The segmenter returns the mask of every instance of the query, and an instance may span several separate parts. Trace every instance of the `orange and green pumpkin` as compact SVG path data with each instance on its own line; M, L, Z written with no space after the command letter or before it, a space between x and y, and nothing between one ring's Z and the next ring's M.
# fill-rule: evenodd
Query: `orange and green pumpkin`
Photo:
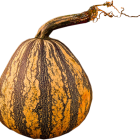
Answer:
M39 138L43 139L47 138L51 138L59 136L69 132L81 124L86 117L89 111L92 99L92 92L90 83L87 76L82 67L77 59L72 53L64 44L57 40L49 38L49 34L54 30L63 27L87 22L95 18L94 16L97 15L97 7L93 6L87 11L80 14L69 15L53 19L42 26L39 30L35 38L24 41L17 49L13 55L2 75L0 81L0 121L6 126L10 129L20 134L33 138Z
M21 134L34 138L49 138L58 136L70 131L81 123L85 118L89 110L90 105L92 97L91 93L91 87L88 79L86 75L79 62L66 46L57 40L51 39L44 40L35 38L36 39L30 39L22 43L18 48L12 57L4 72L1 77L0 86L1 91L0 92L0 118L3 124L9 128Z

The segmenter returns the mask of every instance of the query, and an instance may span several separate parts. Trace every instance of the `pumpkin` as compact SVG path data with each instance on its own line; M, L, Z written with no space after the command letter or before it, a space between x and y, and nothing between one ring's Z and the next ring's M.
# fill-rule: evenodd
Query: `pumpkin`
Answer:
M2 74L0 86L1 92L0 102L1 118L2 123L11 129L21 134L34 138L42 138L42 139L55 137L63 134L70 131L81 123L85 118L89 110L90 105L92 97L91 92L91 87L88 79L83 69L78 61L75 57L65 45L58 41L53 39L48 39L44 40L35 38L36 39L30 39L22 43L18 48L12 57L3 74Z
M92 98L92 92L90 84L87 76L82 67L77 59L72 53L64 44L57 40L49 38L43 37L44 38L38 37L31 39L27 40L20 45L12 57L1 77L0 84L0 120L4 125L20 134L30 137L35 138L52 138L66 133L70 131L79 125L85 118L88 114ZM44 27L46 31L46 23L39 31ZM52 24L53 20L50 24Z
M52 31L56 29L72 25L89 22L90 20L94 20L97 16L98 12L98 6L93 6L87 11L82 13L59 17L49 21L40 28L35 38L29 39L23 42L17 49L10 60L0 79L0 120L5 126L14 131L25 136L33 138L39 138L44 139L56 137L64 134L69 132L81 124L86 117L89 111L92 99L92 91L90 83L88 78L80 63L70 50L61 42L55 39L50 38L49 36Z

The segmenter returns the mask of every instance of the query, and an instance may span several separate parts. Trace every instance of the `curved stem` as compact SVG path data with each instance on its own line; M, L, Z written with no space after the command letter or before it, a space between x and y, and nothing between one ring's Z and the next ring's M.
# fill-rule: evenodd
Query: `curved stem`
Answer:
M86 12L82 12L84 13L70 15L64 16L59 17L51 20L43 25L39 30L36 36L34 37L39 38L48 38L52 31L63 27L74 25L88 22L90 21L90 15L88 11Z

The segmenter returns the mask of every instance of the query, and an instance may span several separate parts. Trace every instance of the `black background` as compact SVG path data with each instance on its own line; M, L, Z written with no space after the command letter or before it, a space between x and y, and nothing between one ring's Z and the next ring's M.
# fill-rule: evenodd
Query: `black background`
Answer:
M139 76L138 72L139 56L139 34L140 30L139 27L140 19L130 19L123 17L120 19L111 19L102 17L100 21L96 24L88 23L88 24L71 27L59 30L50 35L61 40L67 44L73 51L77 56L83 65L89 76L91 80L93 87L97 87L98 91L94 92L98 98L95 101L95 95L91 111L86 121L76 130L70 134L59 139L94 139L95 137L99 138L101 137L106 138L110 137L110 134L114 133L114 137L118 137L120 131L116 131L116 127L120 123L119 129L122 129L121 124L117 119L115 114L119 114L122 107L118 110L116 106L114 106L115 102L117 105L116 96L114 99L114 94L117 90L116 88L110 93L109 88L112 88L117 82L116 81L120 80L119 82L123 84L128 82L128 86L134 84L135 80L134 78ZM5 14L1 14L1 40L0 53L1 67L0 71L1 73L14 50L19 43L25 39L29 38L34 36L38 27L43 23L53 17L66 14L77 13L85 10L91 5L97 3L103 3L105 0L95 0L93 1L82 1L78 2L74 1L37 1L27 2L23 1L15 2L12 1L3 3L2 4L4 8L0 10ZM121 1L117 0L115 4L118 8L123 5L126 9L125 12L131 15L136 15L140 13L139 6L137 3L138 1L134 0L133 3L130 1ZM14 138L15 139L26 139L6 129L0 124L1 136L1 140L4 139ZM125 112L120 112L125 116L129 112ZM102 9L109 11L111 10L107 8ZM118 102L123 106L123 101ZM107 84L106 88L103 87ZM121 81L123 76L123 82ZM109 83L106 83L109 79ZM119 94L122 91L118 91ZM124 97L126 95L120 95ZM110 102L110 96L112 100ZM117 14L116 12L113 13Z

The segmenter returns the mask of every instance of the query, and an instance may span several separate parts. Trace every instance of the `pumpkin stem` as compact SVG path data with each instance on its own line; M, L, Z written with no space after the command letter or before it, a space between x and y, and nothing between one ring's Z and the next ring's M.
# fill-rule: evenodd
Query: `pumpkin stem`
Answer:
M40 38L45 39L49 38L49 36L53 30L58 29L60 28L69 26L79 24L86 23L92 20L94 22L96 18L96 22L97 22L99 18L100 19L100 16L103 12L105 17L106 16L113 18L112 17L121 17L122 14L123 15L130 17L136 17L140 16L140 15L136 16L132 16L126 15L127 14L123 13L124 9L123 7L121 12L113 5L113 1L111 2L107 2L103 4L95 5L90 7L89 10L79 14L75 14L63 16L55 18L49 21L42 26L40 28L38 31L36 36L34 37L36 38ZM114 15L112 11L108 13L107 13L104 11L98 8L100 6L114 7L117 10L120 15L120 16L118 16ZM98 16L97 18L99 10L101 13L99 15L99 17Z

